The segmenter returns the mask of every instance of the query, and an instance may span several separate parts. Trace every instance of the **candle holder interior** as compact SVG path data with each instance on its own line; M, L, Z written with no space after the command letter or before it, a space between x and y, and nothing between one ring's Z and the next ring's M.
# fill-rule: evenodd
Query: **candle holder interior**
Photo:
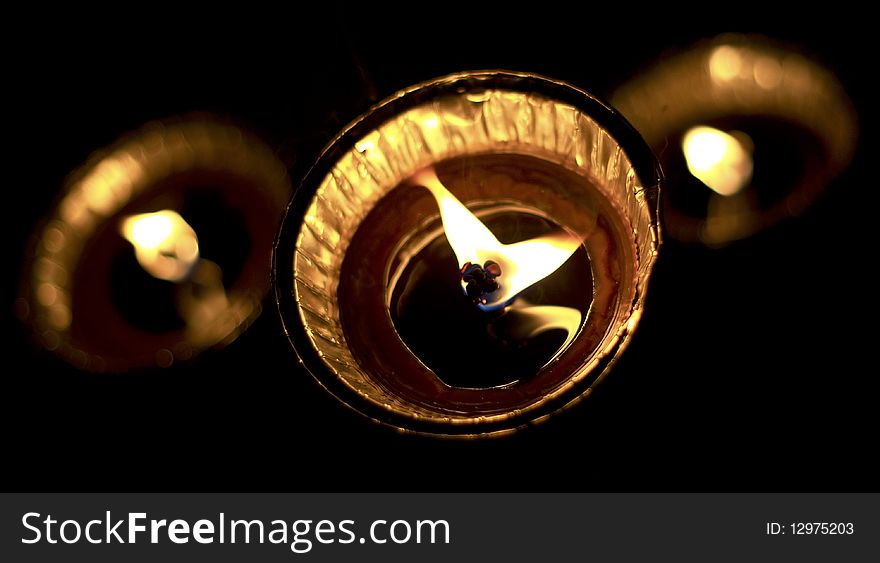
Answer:
M626 345L640 317L647 284L660 244L657 207L661 176L650 150L625 120L593 97L568 85L537 76L502 72L474 72L454 75L416 86L392 97L352 124L328 147L293 198L276 242L273 271L279 308L286 331L300 359L318 381L343 402L374 419L404 429L434 434L473 436L500 433L544 417L586 395ZM447 217L441 218L438 196L417 182L428 171L505 245L560 231L580 242L561 267L501 305L469 299L462 289L465 270L449 247ZM486 263L476 265L496 274L502 288L513 276Z

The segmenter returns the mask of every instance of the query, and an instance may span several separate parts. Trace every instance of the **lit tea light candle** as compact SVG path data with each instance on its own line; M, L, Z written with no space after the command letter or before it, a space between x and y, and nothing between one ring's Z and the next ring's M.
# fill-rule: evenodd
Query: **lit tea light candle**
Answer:
M727 34L698 44L680 53L665 58L621 86L611 100L638 129L660 156L670 185L663 198L666 232L679 240L717 246L747 237L803 211L852 160L857 136L857 117L851 102L833 73L803 55L802 50L760 36ZM683 151L667 150L681 143Z
M58 204L36 232L17 310L22 318L31 325L40 343L75 367L96 372L120 372L157 366L166 367L232 341L259 313L268 282L269 255L261 250L271 248L275 222L291 192L285 168L265 145L238 128L202 117L149 125L95 155L69 177Z
M389 99L353 124L324 153L291 202L274 250L276 292L284 326L301 361L323 386L356 410L395 427L434 434L476 436L508 431L549 414L584 397L625 347L640 315L646 284L659 244L656 209L660 170L638 134L603 104L571 86L530 75L494 72L457 74L416 87Z

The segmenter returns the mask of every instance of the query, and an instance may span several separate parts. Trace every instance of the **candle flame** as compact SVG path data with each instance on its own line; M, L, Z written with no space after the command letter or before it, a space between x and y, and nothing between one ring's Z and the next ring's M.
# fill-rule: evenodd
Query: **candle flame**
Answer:
M120 225L120 234L134 246L136 258L143 269L156 278L176 282L186 279L199 259L198 239L192 227L176 212L169 210L163 210L158 212L133 215L124 218Z
M514 332L509 335L517 340L528 340L550 330L560 329L566 331L566 339L559 347L555 353L547 362L551 362L563 352L574 339L582 322L581 312L574 308L557 306L535 306L529 305L521 306L517 304L509 309L507 314L516 317L516 322L511 324L514 328Z
M723 196L731 196L739 192L750 182L753 169L753 159L742 143L734 136L714 128L703 126L698 126L688 130L684 136L682 146L690 172L712 190Z
M468 263L483 264L492 261L499 265L502 273L497 280L499 287L487 296L480 306L487 310L505 306L522 291L553 273L566 262L581 244L580 240L563 231L511 244L502 244L488 228L453 195L443 185L432 168L425 168L413 177L415 183L428 189L437 201L446 237L461 267Z

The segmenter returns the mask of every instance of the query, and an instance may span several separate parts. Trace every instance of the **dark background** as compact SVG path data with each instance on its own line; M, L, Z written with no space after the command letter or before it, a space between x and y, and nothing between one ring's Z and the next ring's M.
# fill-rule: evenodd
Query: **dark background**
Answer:
M5 319L2 455L7 486L36 489L417 489L854 490L877 483L874 344L876 191L874 118L875 36L866 16L835 2L818 11L740 4L638 8L619 1L605 8L558 6L543 2L529 9L505 4L439 4L404 7L363 4L286 12L247 10L185 14L160 9L96 14L12 14L4 57L5 217L8 265L4 277ZM270 301L258 323L226 349L166 370L119 376L93 376L75 371L32 345L29 332L11 316L25 244L37 220L49 211L66 174L96 150L149 120L204 110L230 117L264 138L288 164L295 184L331 136L372 103L407 85L453 71L486 67L530 71L564 79L606 98L627 77L663 53L724 31L758 32L801 45L836 71L859 111L862 131L854 164L805 215L749 240L717 251L668 243L655 273L643 322L623 359L591 399L539 426L503 439L475 442L445 441L402 435L374 424L334 402L296 363Z

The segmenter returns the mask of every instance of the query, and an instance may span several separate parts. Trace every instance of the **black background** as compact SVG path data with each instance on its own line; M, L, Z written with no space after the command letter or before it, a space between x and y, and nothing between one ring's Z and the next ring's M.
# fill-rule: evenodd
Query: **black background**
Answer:
M4 59L4 227L9 229L3 306L10 323L4 343L2 446L7 485L32 488L309 489L703 489L860 489L877 482L874 343L876 190L873 82L876 76L876 33L865 16L837 2L816 10L735 3L645 8L628 4L564 6L541 2L536 5L439 3L405 7L368 4L275 10L212 8L198 14L144 7L129 12L10 14ZM370 104L409 84L457 70L491 68L533 71L569 81L602 96L659 55L723 31L759 32L802 45L836 71L859 110L862 132L854 166L803 216L742 243L714 251L668 243L655 273L644 319L626 355L595 395L577 407L513 437L479 442L444 441L403 435L378 426L337 404L298 368L270 301L258 322L227 349L169 369L121 376L80 374L32 345L28 331L11 316L24 246L37 220L49 211L66 174L96 150L149 120L205 110L231 117L266 140L288 164L295 184L329 138Z

